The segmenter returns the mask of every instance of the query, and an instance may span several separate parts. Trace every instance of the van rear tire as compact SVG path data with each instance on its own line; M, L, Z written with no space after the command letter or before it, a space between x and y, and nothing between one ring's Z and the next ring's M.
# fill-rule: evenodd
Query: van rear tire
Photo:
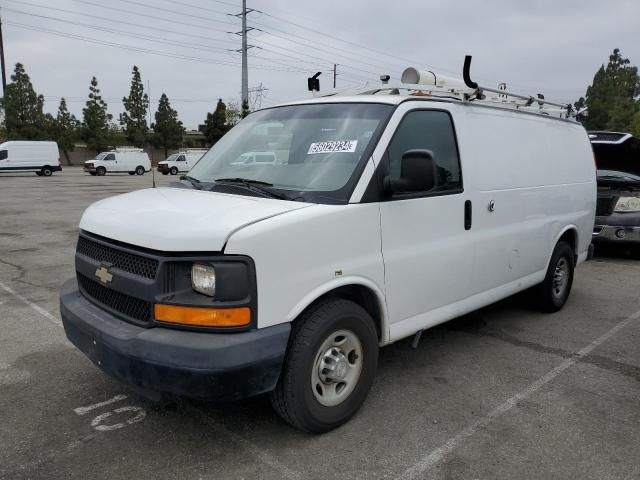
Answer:
M571 290L574 276L575 260L574 251L568 243L562 241L557 244L551 257L544 281L538 285L533 289L534 297L536 304L541 311L547 313L553 313L562 309L567 300Z
M143 175L145 172L145 170L143 166L138 166L137 168L136 166L135 174L138 175Z
M347 422L361 407L371 387L376 373L378 357L378 336L372 317L361 307L352 301L341 299L327 299L314 304L294 323L282 372L275 390L270 393L270 399L274 409L284 421L301 430L313 433L327 432Z
M98 167L95 172L97 176L104 176L106 173L106 169L103 167Z
M38 171L34 172L37 176L43 176L43 173L41 171Z
M133 176L136 172L135 171L132 171L128 172L128 174Z
M48 177L52 175L53 171L51 167L49 166L43 166L41 170L41 174L46 177Z

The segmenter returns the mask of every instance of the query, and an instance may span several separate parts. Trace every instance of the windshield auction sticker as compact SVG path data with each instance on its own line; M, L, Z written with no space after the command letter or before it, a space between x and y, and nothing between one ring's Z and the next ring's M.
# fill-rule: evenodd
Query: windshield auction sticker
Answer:
M345 140L343 141L331 141L317 142L311 143L307 154L312 154L335 153L341 152L342 153L352 153L356 151L358 140Z

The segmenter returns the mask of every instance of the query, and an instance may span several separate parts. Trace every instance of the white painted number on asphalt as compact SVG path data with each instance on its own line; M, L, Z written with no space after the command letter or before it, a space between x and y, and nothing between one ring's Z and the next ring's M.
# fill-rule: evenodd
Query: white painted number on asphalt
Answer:
M98 415L92 419L91 426L98 431L109 431L119 429L141 421L146 417L146 411L142 408L138 406L124 406ZM126 399L127 395L116 395L110 399L88 406L75 408L74 412L79 415L84 415L91 411ZM131 412L136 414L128 417L124 422L112 423L105 423L106 420L114 414L120 414L126 412Z

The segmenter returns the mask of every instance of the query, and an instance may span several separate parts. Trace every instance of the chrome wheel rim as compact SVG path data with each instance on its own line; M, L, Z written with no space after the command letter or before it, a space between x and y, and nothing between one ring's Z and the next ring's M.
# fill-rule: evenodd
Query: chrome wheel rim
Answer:
M317 352L311 374L311 386L314 396L321 405L328 407L336 406L346 400L356 387L362 371L363 359L362 344L356 335L348 330L339 330L328 336L323 342Z
M557 299L561 298L564 294L568 284L569 278L569 265L565 257L559 259L554 272L552 283L552 292L553 296Z

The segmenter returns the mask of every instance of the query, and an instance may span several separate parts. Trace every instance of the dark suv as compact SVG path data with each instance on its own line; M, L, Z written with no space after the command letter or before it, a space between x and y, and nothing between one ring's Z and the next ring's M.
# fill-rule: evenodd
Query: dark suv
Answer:
M593 234L594 243L606 242L633 243L640 245L640 140L627 133L607 132L589 132L597 167L597 176L598 194L595 224Z

